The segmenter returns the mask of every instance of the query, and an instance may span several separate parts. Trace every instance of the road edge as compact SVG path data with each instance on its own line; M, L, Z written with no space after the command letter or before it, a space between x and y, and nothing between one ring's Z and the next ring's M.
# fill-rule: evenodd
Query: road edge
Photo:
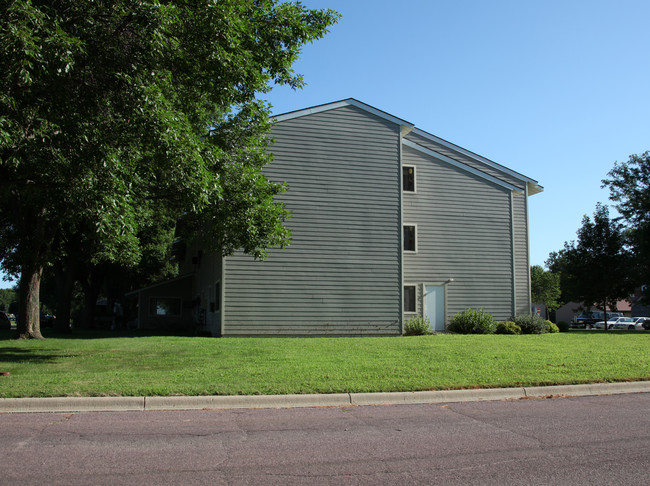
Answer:
M333 407L376 405L442 403L449 403L470 401L511 400L532 398L607 395L630 393L650 393L650 381L639 381L598 384L564 385L526 387L400 392L276 395L232 396L180 396L128 397L62 397L40 398L0 398L0 413L35 413L138 411L187 410L213 410L245 408L252 409L278 408Z

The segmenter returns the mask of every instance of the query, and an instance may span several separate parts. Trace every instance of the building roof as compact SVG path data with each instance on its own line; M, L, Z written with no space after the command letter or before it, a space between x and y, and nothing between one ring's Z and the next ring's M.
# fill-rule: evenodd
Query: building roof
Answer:
M472 152L416 127L412 123L369 105L353 98L319 105L274 116L276 123L347 106L353 106L400 126L402 135L405 136L410 133L435 143L443 147L452 154L456 154L459 158L450 157L425 147L418 147L416 142L404 140L405 145L425 151L433 156L448 162L452 160L457 164L461 164L467 167L462 158L467 157L478 163L496 170L525 184L529 195L537 194L543 191L543 187L535 180L495 162ZM497 181L501 185L518 191L515 187L505 181ZM484 172L473 169L473 171L480 172L482 176L490 180L497 179Z
M194 273L189 273L171 279L156 283L146 287L141 288L128 292L123 295L129 296L158 287L167 285L171 283L186 279L194 276Z
M395 116L352 98L324 104L304 109L294 111L274 116L274 119L279 122L312 114L330 110L346 106L354 106L375 115L388 121L406 127L410 129L415 128L413 124Z

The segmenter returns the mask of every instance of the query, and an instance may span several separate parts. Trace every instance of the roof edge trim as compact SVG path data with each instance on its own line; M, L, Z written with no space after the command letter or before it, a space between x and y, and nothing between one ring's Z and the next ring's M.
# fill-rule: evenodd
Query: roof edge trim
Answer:
M193 273L190 273L179 276L160 282L141 288L128 292L123 295L128 296L137 294L141 292L147 291L161 286L173 283L188 278L195 276Z
M418 128L414 128L413 133L421 136L446 147L490 166L522 181L537 185L537 181L528 177L509 168L479 155L427 132Z
M406 146L430 156L443 161L453 166L472 174L484 179L511 191L519 194L523 194L523 190L494 177L448 157L432 150L421 146L416 143L409 140L403 140L403 144Z
M530 195L534 195L540 193L544 191L544 187L535 182L528 182L527 184L528 190L528 194Z
M347 106L354 106L381 118L401 126L406 126L413 130L414 124L404 120L352 98L348 98L348 99L316 106L309 108L303 109L282 114L271 117L277 122L279 122L334 109Z

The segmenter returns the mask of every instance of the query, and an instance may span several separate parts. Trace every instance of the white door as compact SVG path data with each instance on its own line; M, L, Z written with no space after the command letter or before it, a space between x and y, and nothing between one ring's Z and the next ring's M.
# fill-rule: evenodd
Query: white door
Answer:
M425 316L430 320L431 328L435 331L444 331L445 317L445 310L444 305L445 301L444 296L445 289L443 285L435 286L426 285L424 294Z

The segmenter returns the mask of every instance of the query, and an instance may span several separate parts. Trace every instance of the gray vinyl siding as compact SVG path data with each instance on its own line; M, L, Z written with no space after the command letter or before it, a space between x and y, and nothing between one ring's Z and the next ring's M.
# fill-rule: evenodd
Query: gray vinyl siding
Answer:
M530 284L528 226L527 206L528 204L527 195L518 195L513 197L514 232L516 271L516 314L529 314L531 311Z
M514 195L513 200L514 263L515 267L514 275L515 283L515 314L528 314L531 310L529 268L528 197L526 181L509 173L507 168L499 169L499 165L491 166L420 135L413 133L406 138L424 147L461 162L488 175L499 179L520 189L524 193Z
M179 270L181 275L193 275L191 283L186 291L191 294L191 298L186 300L184 312L189 311L189 319L201 334L206 332L218 337L220 332L222 302L217 301L219 296L217 290L219 283L222 279L221 275L222 269L222 259L220 254L202 250L207 246L197 239L187 245L184 259L179 262Z
M195 273L196 288L197 290L194 300L195 304L192 309L194 318L200 331L207 331L214 335L220 335L221 319L221 303L217 301L218 297L217 292L218 283L221 279L221 274L222 260L221 255L214 253L204 253Z
M403 223L417 223L417 254L404 253L404 282L423 284L442 283L454 278L447 288L447 323L451 316L469 307L483 308L501 320L511 317L513 309L513 275L512 234L510 200L511 191L406 146L403 152L403 164L416 166L417 194L403 194ZM418 291L418 313L422 308L422 294Z
M272 131L276 142L272 149L276 160L264 170L271 180L287 182L288 190L280 198L294 214L287 224L292 229L292 244L284 250L271 249L267 261L257 262L240 252L225 259L225 305L223 335L339 335L398 334L401 304L399 201L399 126L352 106L348 106L279 122Z
M519 188L523 190L527 183L521 179L516 177L505 171L481 162L460 152L455 151L443 145L417 134L409 134L406 138L424 147L463 163L473 168L481 171Z

